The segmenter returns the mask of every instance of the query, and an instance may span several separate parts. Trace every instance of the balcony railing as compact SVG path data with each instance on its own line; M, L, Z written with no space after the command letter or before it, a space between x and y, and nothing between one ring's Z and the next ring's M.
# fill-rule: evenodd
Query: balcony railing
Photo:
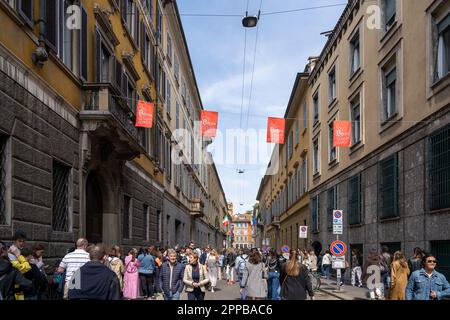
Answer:
M192 216L200 217L204 216L204 209L203 211L204 206L201 200L201 199L196 198L190 200L190 212Z
M135 126L135 117L133 112L128 106L127 101L123 101L110 84L89 84L84 87L83 105L83 109L80 113L80 119L86 121L93 121L99 125L90 127L89 125L89 130L94 131L103 123L109 131L110 139L113 143L118 142L118 136L129 143L128 151L142 153L146 151L143 145L143 136ZM101 127L106 128L102 124Z

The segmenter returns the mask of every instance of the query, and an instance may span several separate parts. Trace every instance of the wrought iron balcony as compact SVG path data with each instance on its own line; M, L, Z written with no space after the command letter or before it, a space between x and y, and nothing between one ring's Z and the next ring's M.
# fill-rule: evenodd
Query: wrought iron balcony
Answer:
M121 99L115 89L109 84L89 84L84 87L83 105L80 114L80 118L82 122L84 131L88 131L92 133L97 137L109 141L114 147L116 156L121 159L130 160L136 157L140 154L146 152L143 146L143 135L135 126L135 117L134 113L129 107L126 102Z
M191 216L198 217L203 217L204 215L204 206L201 200L202 199L195 198L190 200L190 212Z
M280 217L278 215L276 216L272 216L272 219L271 224L276 227L279 227L281 223L280 221Z

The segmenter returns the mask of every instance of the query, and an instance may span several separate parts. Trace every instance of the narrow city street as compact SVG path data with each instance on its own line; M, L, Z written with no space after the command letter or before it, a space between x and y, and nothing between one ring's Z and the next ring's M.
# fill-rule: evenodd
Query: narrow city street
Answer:
M240 300L240 293L238 284L228 285L225 280L221 280L217 282L218 287L214 289L214 293L207 292L205 296L205 300ZM315 300L341 300L345 298L339 298L334 295L332 295L323 291L316 291L315 294ZM184 291L181 295L180 300L187 300L187 295ZM157 300L163 300L162 296L159 296ZM327 288L332 289L328 285Z
M81 301L135 301L149 306L155 300L175 300L187 307L194 299L213 306L215 300L239 302L239 307L273 302L284 310L287 303L297 310L297 301L322 300L376 304L378 300L450 300L450 0L232 0L0 0L0 231L0 300ZM336 317L331 310L318 308L317 316Z

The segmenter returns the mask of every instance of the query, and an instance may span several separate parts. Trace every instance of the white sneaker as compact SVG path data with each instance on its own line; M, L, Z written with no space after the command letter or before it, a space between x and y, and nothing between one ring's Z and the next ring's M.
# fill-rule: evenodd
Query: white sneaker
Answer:
M212 287L211 292L214 293L214 288L213 289Z

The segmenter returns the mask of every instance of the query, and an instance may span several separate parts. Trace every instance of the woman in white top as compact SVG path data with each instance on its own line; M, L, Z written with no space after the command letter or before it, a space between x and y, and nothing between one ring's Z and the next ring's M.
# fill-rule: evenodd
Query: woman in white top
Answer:
M211 284L211 292L214 292L214 286L215 288L217 284L218 272L218 268L217 251L213 249L211 253L210 253L206 262L206 264L208 271L209 277Z

